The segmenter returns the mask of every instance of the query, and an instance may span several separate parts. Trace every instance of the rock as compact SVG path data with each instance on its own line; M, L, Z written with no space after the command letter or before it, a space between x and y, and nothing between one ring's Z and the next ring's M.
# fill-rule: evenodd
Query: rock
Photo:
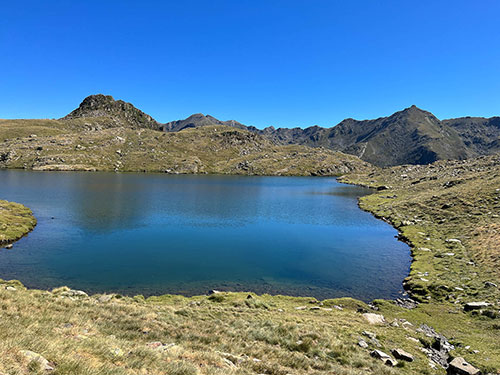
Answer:
M112 348L111 350L111 354L117 357L120 357L124 355L123 351L119 348Z
M63 296L68 297L88 297L88 295L86 292L78 290L74 290L70 289L70 290L64 291L60 294Z
M363 335L371 339L376 339L376 334L373 333L369 331L363 331L362 334Z
M17 289L15 287L11 286L7 286L5 289L9 291L16 291Z
M55 370L53 369L55 368L50 365L49 361L39 354L32 351L26 350L22 350L21 352L30 362L34 361L39 363L42 369L46 371L50 371Z
M461 240L452 238L453 239L446 239L445 241L449 243L457 243L461 244L462 243Z
M377 191L382 191L390 189L390 187L386 185L381 185L383 186L378 186L377 189Z
M464 311L469 311L481 309L490 306L490 304L486 302L482 301L483 302L472 302L466 303L464 307Z
M384 318L383 315L371 313L365 313L361 315L366 319L368 323L373 325L386 323Z
M221 291L215 290L209 290L207 294L210 295L221 293Z
M413 362L414 358L411 354L401 349L397 348L396 349L392 349L391 352L395 358L409 362Z
M447 374L450 375L476 375L480 374L480 370L474 367L470 364L464 360L465 359L461 357L457 357L450 362L447 370Z
M387 365L393 367L397 365L397 361L393 359L387 354L379 350L374 350L369 354L373 357L381 360Z
M359 346L362 348L368 348L368 344L363 340L359 340L358 345Z
M298 306L300 307L296 307L295 310L306 310L307 308L307 306Z
M98 302L103 303L109 302L114 296L115 295L102 295L98 298Z
M413 300L409 298L398 298L394 301L397 306L408 309L413 309L417 307L418 306L418 302Z
M497 284L488 281L484 283L485 287L492 287L496 288L498 287Z
M9 244L5 246L5 249L12 249L13 248L13 244Z

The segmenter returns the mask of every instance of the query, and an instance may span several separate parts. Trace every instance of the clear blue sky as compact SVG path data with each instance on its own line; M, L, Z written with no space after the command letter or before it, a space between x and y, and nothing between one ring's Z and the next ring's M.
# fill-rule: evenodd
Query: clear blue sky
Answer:
M71 111L89 94L104 93L130 102L162 122L183 118L195 112L207 113L224 120L231 119L260 127L271 125L285 127L318 125L331 127L346 117L361 119L384 116L414 104L432 112L440 118L500 115L500 1L438 1L434 0L396 1L273 0L119 1L2 1L0 23L0 118L58 118Z

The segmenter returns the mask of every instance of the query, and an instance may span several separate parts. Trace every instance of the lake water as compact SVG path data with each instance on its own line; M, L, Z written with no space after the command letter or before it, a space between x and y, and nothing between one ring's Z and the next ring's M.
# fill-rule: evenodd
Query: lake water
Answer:
M116 292L129 295L141 294L146 295L172 293L190 295L206 293L210 289L246 291L261 293L313 296L322 299L349 295L366 301L376 298L395 298L402 292L402 280L408 274L411 259L408 246L396 240L397 230L357 208L357 198L370 192L366 189L337 183L334 178L284 177L185 176L154 174L128 174L73 172L43 172L0 170L0 198L23 203L32 209L38 220L35 230L15 244L12 250L0 249L0 278L21 280L28 287L49 288L64 285L90 292Z

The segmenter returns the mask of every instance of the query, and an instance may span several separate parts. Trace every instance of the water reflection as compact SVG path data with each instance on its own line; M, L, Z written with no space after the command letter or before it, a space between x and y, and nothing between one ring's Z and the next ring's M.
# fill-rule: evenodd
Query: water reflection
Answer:
M201 176L170 176L158 174L65 173L15 171L0 171L0 194L2 198L24 203L33 209L39 222L34 232L16 244L15 251L0 251L0 277L20 279L31 287L51 287L64 284L90 291L116 291L129 294L149 294L172 293L199 294L213 288L299 295L311 295L323 298L348 295L367 300L378 297L394 297L401 291L401 282L408 272L410 258L407 246L394 239L395 230L358 209L355 199L369 191L362 188L342 185L329 178L300 178Z

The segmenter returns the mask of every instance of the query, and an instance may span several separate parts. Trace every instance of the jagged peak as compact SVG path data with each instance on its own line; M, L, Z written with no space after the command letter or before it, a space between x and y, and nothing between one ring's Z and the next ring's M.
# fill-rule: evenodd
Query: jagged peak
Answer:
M120 100L115 100L111 95L97 94L87 96L80 104L79 107L74 110L62 119L89 118L103 117L112 119L123 125L128 125L134 127L145 127L155 129L159 128L159 123L149 115L143 112L130 103Z

